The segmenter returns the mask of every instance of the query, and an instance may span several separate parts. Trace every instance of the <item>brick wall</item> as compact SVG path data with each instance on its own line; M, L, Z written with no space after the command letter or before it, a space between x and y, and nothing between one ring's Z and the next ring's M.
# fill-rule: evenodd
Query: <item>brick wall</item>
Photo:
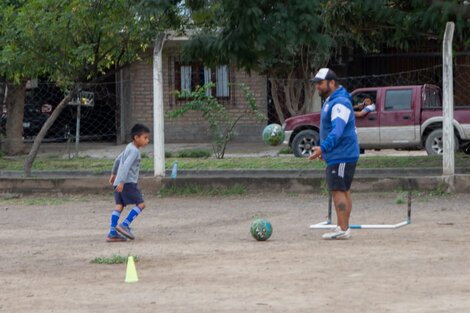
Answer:
M153 66L150 59L132 64L126 69L129 73L130 80L127 84L130 95L126 95L130 103L123 103L124 107L131 107L130 113L124 119L127 128L132 124L139 122L152 127L153 123ZM207 142L211 140L208 134L208 126L198 112L188 112L185 116L177 119L171 119L165 118L165 142L169 143L180 142ZM170 47L163 50L163 83L165 112L181 106L181 100L176 99L174 93L176 89L175 78L175 63L180 60L178 47ZM265 77L253 72L249 75L243 71L239 71L231 67L229 73L230 84L244 83L249 86L255 96L259 109L266 114L267 107L267 81ZM255 142L260 140L260 135L265 123L257 121L249 115L241 119L236 130L235 141L242 141ZM240 114L246 106L242 90L234 85L230 85L230 99L222 101L231 114Z

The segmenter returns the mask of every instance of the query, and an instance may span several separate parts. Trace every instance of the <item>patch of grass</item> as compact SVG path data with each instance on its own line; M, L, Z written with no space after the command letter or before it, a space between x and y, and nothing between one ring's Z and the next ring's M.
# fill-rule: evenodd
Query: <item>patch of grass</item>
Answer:
M396 197L395 202L395 203L401 205L401 204L405 204L405 198L403 194L400 194Z
M11 193L5 193L0 195L0 199L7 201L10 200L18 199L22 197L22 195L21 194Z
M24 198L19 197L15 198L5 199L5 202L18 205L39 206L47 206L60 205L65 203L70 200L67 199L59 198L50 197L52 198L46 198L42 197L36 198Z
M411 191L412 202L413 201L415 200L428 201L432 198L441 197L446 197L452 194L448 192L447 192L445 188L445 186L439 186L434 189L430 190L415 190ZM408 191L401 189L403 188L398 188L396 191L398 194L395 201L396 204L403 204L407 203Z
M72 195L74 196L69 195L57 196L57 195L49 197L34 197L32 196L28 197L24 197L20 194L0 194L0 200L4 201L5 203L17 205L38 206L48 206L61 205L68 202L75 201L86 202L90 200L85 197L77 195Z
M295 192L287 192L287 196L293 198L295 198L299 196L299 193Z
M328 183L324 180L321 181L320 191L321 195L325 196L329 195L329 190L327 184Z
M125 256L117 255L116 254L111 257L98 257L91 260L91 263L96 264L123 264L127 263L128 257L129 256ZM139 261L139 257L138 256L134 256L134 261L137 262Z
M282 154L293 154L293 152L291 148L289 147L283 147L285 148L281 148L281 150L277 153Z
M208 158L212 156L212 154L209 150L201 149L187 149L189 150L184 150L180 151L177 153L177 157L182 158Z
M207 149L206 152L198 152L184 153L187 155L191 154L204 157L182 158L178 159L179 165L179 169L209 170L238 169L322 169L326 166L324 162L314 161L309 161L303 158L287 157L248 157L217 159L207 157ZM46 158L38 158L33 165L33 170L38 171L44 170L53 171L55 170L70 171L78 170L96 172L94 173L109 171L112 167L114 159L75 158L70 160L57 157L48 157ZM442 168L442 158L438 156L416 156L412 157L396 156L368 156L360 158L357 168ZM10 170L23 171L24 157L18 157L16 158L3 158L0 164L0 170ZM462 153L457 153L455 162L457 168L466 168L470 167L470 155L466 155ZM153 170L153 158L143 158L141 164L142 170L147 171ZM176 158L172 157L167 157L166 162L166 168L170 169Z
M223 187L208 187L204 188L200 186L196 185L188 185L182 186L170 185L166 186L160 190L160 194L162 197L179 196L185 197L186 196L225 196L244 195L246 192L246 187L240 184L235 185L227 188Z
M141 158L144 159L151 159L151 157L150 153L146 152L142 152L141 154ZM173 157L173 153L170 151L165 151L165 158L169 158Z
M105 171L109 171L112 167L114 160L102 159L96 159L88 157L81 157L70 159L65 159L58 157L49 157L45 158L38 158L33 165L33 170L40 171L49 171L66 170L70 171L79 170L85 170L97 172ZM18 157L16 158L12 158L8 160L3 160L0 163L0 170L8 170L23 171L24 157Z
M451 195L449 194L451 193L447 192L445 186L443 186L441 185L430 191L429 190L429 195L435 197L443 197Z

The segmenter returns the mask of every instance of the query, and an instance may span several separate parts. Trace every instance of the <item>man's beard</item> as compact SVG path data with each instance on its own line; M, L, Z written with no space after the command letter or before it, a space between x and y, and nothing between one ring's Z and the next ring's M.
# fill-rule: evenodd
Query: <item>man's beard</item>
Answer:
M325 98L326 98L331 94L331 90L329 86L328 86L326 90L322 91L319 90L318 92L319 92L320 97Z

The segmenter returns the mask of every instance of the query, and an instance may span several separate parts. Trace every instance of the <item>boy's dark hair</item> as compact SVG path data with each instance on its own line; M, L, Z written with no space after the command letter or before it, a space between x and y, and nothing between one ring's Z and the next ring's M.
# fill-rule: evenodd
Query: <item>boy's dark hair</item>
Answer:
M139 136L143 134L150 134L150 129L144 125L138 123L134 125L131 130L131 136L133 141L135 137L135 136Z

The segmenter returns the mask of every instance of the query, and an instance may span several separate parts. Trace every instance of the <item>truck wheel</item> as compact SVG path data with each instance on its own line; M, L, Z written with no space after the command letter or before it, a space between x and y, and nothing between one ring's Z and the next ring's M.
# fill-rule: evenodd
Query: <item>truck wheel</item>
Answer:
M442 129L437 129L433 131L427 136L427 137L425 141L425 148L428 155L442 155L443 153L443 133ZM457 151L459 146L459 143L458 139L454 134L454 142L455 140L454 150Z
M296 134L292 142L292 149L296 157L308 157L313 146L318 146L319 142L319 135L317 131L311 130L304 130Z

